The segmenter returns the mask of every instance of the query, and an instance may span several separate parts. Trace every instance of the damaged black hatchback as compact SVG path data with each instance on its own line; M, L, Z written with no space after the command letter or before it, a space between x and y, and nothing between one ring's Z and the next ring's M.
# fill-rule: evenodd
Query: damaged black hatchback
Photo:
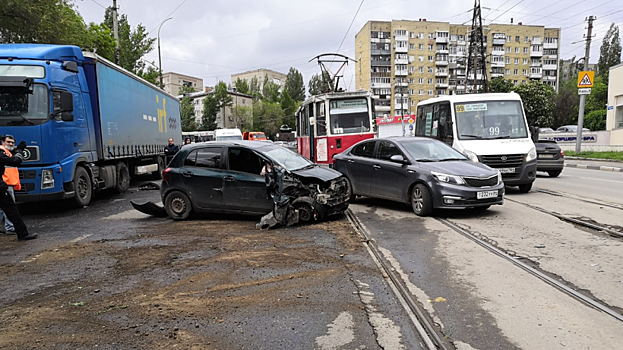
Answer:
M348 185L341 173L331 169L318 166L300 155L284 147L267 142L257 141L213 141L183 146L163 172L161 195L167 215L176 220L185 220L194 212L227 213L247 215L265 215L257 227L266 228L279 224L288 225L299 221L310 222L343 212L348 208L349 192Z

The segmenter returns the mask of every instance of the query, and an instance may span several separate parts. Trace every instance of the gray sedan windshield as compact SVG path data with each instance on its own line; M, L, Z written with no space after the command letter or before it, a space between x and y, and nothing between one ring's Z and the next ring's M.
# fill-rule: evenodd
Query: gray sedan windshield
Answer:
M312 162L298 154L284 147L278 146L279 147L270 146L272 147L264 148L260 149L260 151L282 167L289 171L298 170L314 164Z

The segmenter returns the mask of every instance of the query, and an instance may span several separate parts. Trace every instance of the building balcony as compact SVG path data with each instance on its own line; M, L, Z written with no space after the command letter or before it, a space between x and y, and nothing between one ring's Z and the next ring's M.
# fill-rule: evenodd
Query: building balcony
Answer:
M505 75L502 73L490 73L490 77L493 78L502 77Z
M372 60L371 62L371 66L374 67L387 66L391 66L391 62L390 61L380 60Z
M408 85L408 83L406 82L397 82L393 85L396 87L407 87Z
M408 60L408 58L404 58L406 59L395 59L394 62L396 64L405 64L405 65L409 63Z
M546 49L557 49L558 47L558 43L543 43L543 48Z
M445 49L438 49L437 48L436 53L441 54L449 54L449 50L447 48Z
M397 53L407 53L408 51L408 47L406 46L402 47L396 46L395 45L394 50Z
M391 55L391 51L390 50L386 50L372 49L371 51L371 55Z
M532 62L531 62L530 65L530 67L540 67L543 65L539 62L536 63Z
M530 50L530 57L542 57L543 55L543 51L536 51Z
M390 112L391 110L391 106L389 106L375 105L375 110L378 112Z
M491 55L496 56L504 56L505 54L505 52L504 51L494 50L496 51L492 51Z
M439 60L435 61L435 63L437 66L448 66L449 63L448 60Z
M547 65L543 65L543 70L557 70L558 66L554 64L553 65L549 64Z
M558 55L543 55L542 58L545 59L555 59L557 60Z
M532 79L541 79L542 77L542 72L535 73L531 72L530 74L529 72L529 78Z
M556 81L557 79L557 77L555 76L545 75L547 76L543 76L542 80L545 81Z
M458 91L464 91L465 89L465 85L456 85L455 89Z
M449 37L436 37L436 43L448 43L449 41Z
M406 41L410 38L408 38L408 34L406 35L400 35L394 34L394 40L399 40Z
M506 44L506 40L505 38L501 38L497 39L494 38L492 44L495 45L502 45L502 46Z
M449 86L449 84L447 83L436 83L435 86L437 88L448 88Z
M448 76L448 72L446 71L436 71L435 74L436 77L446 77Z
M391 88L391 84L389 83L372 83L372 88L382 89L386 89Z
M457 40L457 46L464 46L466 45L466 41L464 40Z
M399 76L403 77L408 75L408 71L406 70L396 70L394 73L395 76Z
M505 65L504 61L500 61L496 62L491 62L491 67L495 67L504 68L505 66Z
M389 38L371 38L371 43L391 43L391 39Z

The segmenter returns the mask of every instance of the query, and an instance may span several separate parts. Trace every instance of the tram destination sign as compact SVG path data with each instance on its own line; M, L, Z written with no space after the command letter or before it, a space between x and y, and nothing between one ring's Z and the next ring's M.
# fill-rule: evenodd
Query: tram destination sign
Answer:
M330 101L330 105L331 109L342 109L367 108L367 99L363 98L356 98L352 99L346 99L334 100Z

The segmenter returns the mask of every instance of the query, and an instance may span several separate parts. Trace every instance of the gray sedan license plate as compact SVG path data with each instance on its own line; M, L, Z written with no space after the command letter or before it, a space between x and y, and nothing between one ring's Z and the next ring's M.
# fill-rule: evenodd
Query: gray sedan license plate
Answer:
M478 192L477 193L477 199L478 199L494 198L498 196L498 191L480 191Z
M504 174L505 173L515 173L515 168L499 168L500 173Z

